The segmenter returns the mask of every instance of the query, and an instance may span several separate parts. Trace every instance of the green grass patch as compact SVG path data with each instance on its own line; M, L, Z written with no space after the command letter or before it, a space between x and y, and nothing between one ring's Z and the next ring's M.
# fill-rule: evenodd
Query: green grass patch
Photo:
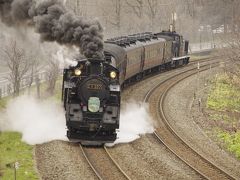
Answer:
M217 137L225 143L228 150L236 155L236 157L240 159L240 131L230 134L232 133L221 131L219 131Z
M214 120L215 122L213 127L213 133L216 138L219 142L219 139L223 145L238 158L240 159L240 132L239 128L240 102L240 91L239 84L237 83L234 83L238 81L237 76L237 81L232 77L231 77L226 74L217 75L213 82L213 86L208 96L207 105L208 108L211 109L209 116L209 120Z
M60 103L61 103L62 95L62 78L63 77L59 78L56 82L54 93L52 96L48 97L48 99L59 102Z
M209 115L209 119L216 121L233 122L233 119L227 115L225 114L220 114L214 113L216 114L211 114Z
M0 110L5 109L7 105L8 101L13 97L8 96L10 97L5 97L0 99Z
M58 99L56 100L61 101L62 97L62 77L58 79L56 83L55 94L54 95L55 99Z
M17 171L17 179L20 180L24 180L29 179L33 180L35 179L39 179L35 170L33 162L33 146L31 146L21 141L21 134L16 132L3 132L1 133L0 134L0 163L1 173L4 175L0 179L5 180L15 179L14 178L14 171L13 166L12 168L14 162L19 162L20 165L18 170Z
M231 82L228 76L224 75L221 75L216 78L212 89L208 97L207 106L210 109L218 111L223 111L240 112L240 89L237 87L231 84Z
M16 132L0 132L0 180L7 180L14 179L14 172L13 163L15 162L19 162L20 166L18 170L17 171L17 179L20 180L30 180L39 179L37 173L36 169L34 168L33 157L33 146L31 146L21 141L21 134ZM52 99L52 100L60 102L61 100L61 88L62 78L59 78L56 84L55 92L53 96L47 97L47 99ZM12 96L8 96L1 99L0 100L0 110L2 110L6 108L9 101L13 98ZM42 96L46 91L47 87L47 83L45 82L41 84L40 89L40 90ZM37 91L36 86L32 86L29 92L33 95L38 94L36 93ZM24 94L28 94L30 89L26 88L25 90L21 91L21 95Z
M59 101L61 101L62 94L62 77L59 77L56 83L56 85L53 96L47 97L47 98ZM20 96L24 94L28 94L36 96L37 94L37 88L34 84L30 89L30 94L29 92L29 88L27 88L23 90L20 91ZM0 99L0 110L1 110L5 109L9 101L10 100L14 97L13 96L9 96ZM44 96L44 93L46 93L48 87L46 82L42 83L41 82L40 89L40 96ZM46 98L45 96L44 98Z

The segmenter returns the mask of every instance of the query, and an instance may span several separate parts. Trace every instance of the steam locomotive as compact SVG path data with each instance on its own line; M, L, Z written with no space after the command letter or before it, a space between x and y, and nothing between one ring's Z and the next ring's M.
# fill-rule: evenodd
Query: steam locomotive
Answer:
M188 51L188 46L189 42L183 39L183 37L175 32L164 31L159 33L154 34L150 32L125 36L109 39L104 43L104 59L86 59L78 60L78 64L74 67L70 67L64 70L63 80L62 97L66 113L67 137L71 140L76 140L82 143L97 143L101 144L115 141L117 137L116 131L119 127L121 94L120 90L131 82L139 81L146 76L155 72L159 72L168 69L174 68L188 64L189 60Z

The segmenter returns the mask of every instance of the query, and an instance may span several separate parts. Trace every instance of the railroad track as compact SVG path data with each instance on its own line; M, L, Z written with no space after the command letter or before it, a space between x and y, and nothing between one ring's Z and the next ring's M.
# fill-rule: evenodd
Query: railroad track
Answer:
M203 178L208 179L236 179L227 172L205 158L201 155L183 140L176 132L171 126L168 122L163 109L163 104L168 91L181 81L199 72L196 68L192 68L175 75L174 75L158 84L150 90L149 90L144 99L145 103L146 102L150 101L151 96L152 97L151 106L157 108L153 110L157 111L155 119L158 119L159 128L154 132L154 136L162 143L172 152ZM209 69L209 64L201 66L201 71L205 71ZM217 63L215 62L211 67L216 67ZM155 94L154 98L151 95Z
M87 162L91 168L98 179L130 179L128 175L124 172L112 157L110 153L108 151L106 147L100 148L92 148L80 146L84 156ZM202 178L208 178L206 176L202 175L200 171L198 173L198 169L192 169L199 174ZM184 73L187 71L191 71L197 67L187 67L188 69L183 71L182 73ZM212 58L207 58L209 59L204 59L200 61L203 65L205 63L204 62L212 60ZM174 77L180 76L179 75L179 73L175 73ZM209 67L209 64L205 64L204 66ZM195 65L197 63L196 62L194 63L189 63ZM165 142L160 139L157 139L160 140L162 143ZM169 78L163 82L170 80L170 78ZM181 160L185 162L186 163L183 158ZM159 87L155 87L156 90ZM149 97L150 95L152 93L149 93ZM154 136L157 137L157 134ZM173 76L170 77L173 78Z
M129 176L125 173L113 158L108 150L108 149L106 146L97 148L95 147L84 147L80 145L81 150L87 162L99 180L110 179L129 180L131 180Z

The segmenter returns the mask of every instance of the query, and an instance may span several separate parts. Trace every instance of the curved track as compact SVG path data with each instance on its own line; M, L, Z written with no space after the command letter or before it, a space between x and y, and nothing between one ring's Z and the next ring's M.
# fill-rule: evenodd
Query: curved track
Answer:
M185 71L173 76L166 80L158 84L149 91L146 95L144 101L147 102L148 100L151 105L152 110L155 115L155 119L158 119L158 127L154 134L166 147L183 161L190 167L200 175L204 178L209 179L236 179L229 174L229 173L218 167L211 162L207 159L202 156L183 140L175 131L168 122L163 109L164 103L165 98L169 90L181 81L199 72L196 68L194 68ZM201 67L201 71L205 71L209 69L209 64L208 64ZM212 66L215 67L217 66L215 62Z
M179 73L176 73L155 86L149 90L145 97L144 102L151 100L149 99L154 99L151 106L156 108L154 110L156 115L155 119L159 120L159 127L154 133L153 137L156 138L163 144L180 159L204 179L236 179L200 155L188 145L181 139L170 125L165 117L165 114L162 108L163 106L164 99L168 91L176 84L184 79L197 73L196 65L199 61L190 63L192 65L185 68L181 69ZM106 147L102 148L95 148L83 147L81 146L82 151L89 165L98 178L99 179L130 179L128 175L124 172L113 158ZM220 63L211 59L204 59L199 62L203 62L212 60L212 67L216 66ZM201 67L202 71L209 69L210 64L207 62ZM157 95L157 97L152 98L153 94Z
M80 147L85 158L89 165L96 175L100 180L109 179L132 180L127 176L127 175L120 167L117 163L112 157L107 148L107 147L104 146L103 148L101 147L98 148L94 147L84 147L80 145Z

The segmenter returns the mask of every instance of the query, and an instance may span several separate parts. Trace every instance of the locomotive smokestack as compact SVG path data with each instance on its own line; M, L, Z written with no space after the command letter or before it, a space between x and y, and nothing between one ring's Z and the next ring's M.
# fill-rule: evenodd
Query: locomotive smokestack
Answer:
M94 58L103 59L103 29L98 21L92 20L87 20L81 17L75 15L68 11L64 6L62 1L56 0L43 0L39 1L29 0L0 0L0 17L2 21L6 24L10 26L20 26L25 25L34 27L37 33L39 33L42 41L54 41L60 44L69 45L74 45L79 47L81 53L88 58Z

